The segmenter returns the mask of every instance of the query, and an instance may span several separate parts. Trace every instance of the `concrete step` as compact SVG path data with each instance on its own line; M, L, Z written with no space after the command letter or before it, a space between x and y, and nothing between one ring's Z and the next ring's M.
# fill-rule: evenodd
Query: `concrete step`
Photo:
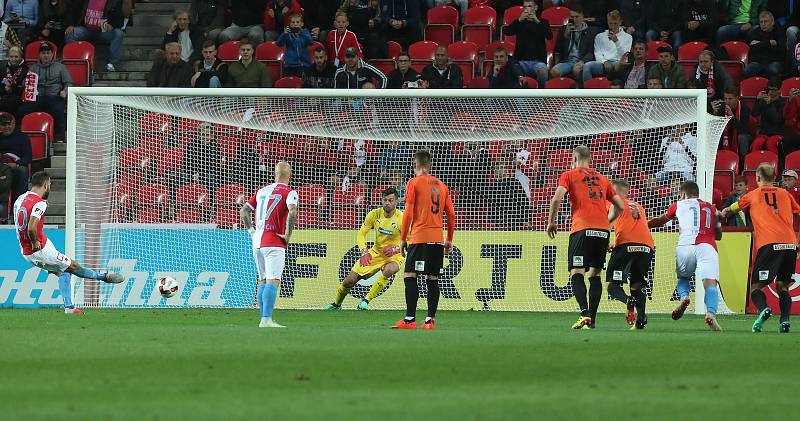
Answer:
M54 154L57 155L66 155L67 151L67 143L65 142L57 142L52 144Z
M170 15L177 10L184 8L189 9L189 2L183 2L137 2L135 9L136 13L134 18L138 23L138 17L139 13L169 13Z
M57 156L51 156L51 164L50 164L52 168L66 168L66 156L64 155L61 155Z
M65 204L66 196L66 195L65 191L57 191L51 188L50 195L49 193L48 200L48 206L52 204Z
M62 191L62 192L66 191L66 179L62 178L52 178L51 181L51 191Z
M130 71L139 72L143 71L145 72L149 72L152 66L153 61L145 60L126 60L122 62L117 67L117 71L121 71L132 72Z
M46 168L45 171L50 175L52 179L66 179L66 168L54 168L50 167L52 168Z
M154 52L160 45L160 41L159 44L154 45L150 46L132 46L123 48L122 61L132 60L137 60L152 61L153 59Z
M66 217L63 215L53 215L49 212L51 212L50 207L48 207L45 221L45 225L55 225L64 226L66 223Z
M132 37L149 36L153 36L157 33L162 39L170 24L163 26L154 25L148 21L146 24L139 26L135 26L127 28L125 32L125 37ZM136 19L138 22L138 16Z
M142 80L146 80L147 72L129 72L117 71L115 72L103 72L95 74L95 81L121 81Z
M157 33L163 34L163 33L171 24L173 20L172 15L172 11L167 12L139 11L138 8L134 16L134 25L125 30L137 27L155 27L160 28Z
M62 203L63 204L50 204L48 199L48 203L47 212L48 217L53 216L65 215L66 213L66 205ZM45 221L48 222L50 221Z
M135 46L153 46L154 48L159 47L163 39L163 35L156 31L156 35L151 34L146 36L126 36L124 40L124 44L126 47Z

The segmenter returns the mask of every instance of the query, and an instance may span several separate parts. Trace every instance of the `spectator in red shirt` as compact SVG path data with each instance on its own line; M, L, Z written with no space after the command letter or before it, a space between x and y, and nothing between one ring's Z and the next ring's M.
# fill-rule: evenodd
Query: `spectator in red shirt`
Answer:
M337 13L334 23L335 30L328 33L325 44L328 51L328 57L333 60L334 65L338 67L344 64L345 58L345 53L349 48L353 48L358 52L358 56L363 58L363 52L362 52L356 36L353 32L348 30L349 22L347 15L343 13Z
M786 101L784 108L784 134L783 143L786 154L794 150L800 149L800 89L796 88L792 88L790 91L789 97Z

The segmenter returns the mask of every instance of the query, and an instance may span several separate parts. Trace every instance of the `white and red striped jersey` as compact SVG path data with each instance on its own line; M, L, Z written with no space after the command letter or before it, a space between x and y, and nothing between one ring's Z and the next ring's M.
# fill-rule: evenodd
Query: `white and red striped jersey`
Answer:
M254 248L267 247L286 247L286 242L277 234L285 234L289 205L298 205L299 200L297 192L291 189L288 185L280 183L273 183L260 189L248 200L247 205L255 211L255 231L252 236Z
M680 231L680 233L678 245L711 244L716 250L715 228L717 225L717 209L711 204L696 198L692 198L681 200L672 204L668 209L665 215L671 219L677 217Z
M39 218L37 238L42 248L47 243L47 237L43 234L44 216L47 206L47 202L35 193L28 191L17 198L14 204L14 219L21 250L23 255L28 255L33 254L32 243L28 235L28 226L31 217L35 217Z

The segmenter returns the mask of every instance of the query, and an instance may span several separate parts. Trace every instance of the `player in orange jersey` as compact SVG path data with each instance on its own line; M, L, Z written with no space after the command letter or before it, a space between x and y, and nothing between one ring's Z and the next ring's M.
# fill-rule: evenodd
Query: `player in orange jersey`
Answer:
M600 274L604 266L609 240L610 227L606 200L611 202L621 212L626 204L616 192L607 178L589 167L591 160L591 152L587 146L578 146L573 151L573 168L561 174L558 187L551 200L547 232L552 240L557 233L556 218L564 196L568 192L572 213L572 228L569 240L568 257L568 265L573 292L580 307L581 317L572 327L573 329L594 328L597 310L602 296L602 284ZM587 304L587 293L584 276L588 269L589 285L589 301Z
M793 230L793 214L800 214L800 207L789 192L773 185L776 170L769 164L761 164L756 171L756 180L759 187L742 196L739 200L721 211L723 217L742 211L749 210L754 230L754 243L757 253L751 276L750 293L751 300L760 313L752 327L753 332L762 332L765 321L772 315L772 309L767 305L766 296L762 289L775 280L779 293L779 302L781 313L779 332L789 333L789 316L792 305L792 299L788 288L795 270L797 255L798 237Z
M626 304L627 310L626 320L629 325L634 325L633 329L643 329L648 321L645 310L646 304L646 297L642 290L645 285L646 279L653 257L654 244L653 237L647 224L648 220L644 208L636 202L628 198L629 183L625 180L620 179L613 181L612 186L626 205L622 212L618 212L616 207L611 207L608 218L610 223L614 223L615 243L609 246L609 250L613 250L607 266L607 277L606 288L611 297ZM621 285L628 279L630 283L630 296L626 295Z
M443 264L444 254L451 253L455 222L455 214L448 187L437 178L429 174L432 166L432 156L428 150L421 150L415 153L414 162L415 177L410 180L407 185L401 231L401 249L406 257L404 275L407 310L405 318L398 321L394 327L401 329L416 329L415 315L419 294L417 282L417 275L426 274L428 311L426 320L421 329L435 329L434 319L440 295L438 280ZM447 239L443 239L443 212L447 217Z

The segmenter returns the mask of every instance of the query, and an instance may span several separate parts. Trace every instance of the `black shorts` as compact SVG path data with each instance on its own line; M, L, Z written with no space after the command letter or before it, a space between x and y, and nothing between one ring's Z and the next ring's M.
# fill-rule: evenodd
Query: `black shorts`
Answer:
M796 246L792 244L768 244L760 248L757 253L752 273L752 284L767 284L775 280L777 281L790 282L795 272L797 253Z
M605 260L609 242L609 230L587 229L570 234L568 252L569 270L580 268L586 269L593 268L603 268L605 264Z
M653 249L647 245L639 244L629 243L615 247L608 262L607 269L607 282L624 283L630 278L633 281L640 280L646 283L646 277L649 271L653 255Z
M421 243L419 244L412 244L408 245L406 253L404 272L414 272L418 274L424 274L439 277L443 266L444 252L444 245L435 243Z

